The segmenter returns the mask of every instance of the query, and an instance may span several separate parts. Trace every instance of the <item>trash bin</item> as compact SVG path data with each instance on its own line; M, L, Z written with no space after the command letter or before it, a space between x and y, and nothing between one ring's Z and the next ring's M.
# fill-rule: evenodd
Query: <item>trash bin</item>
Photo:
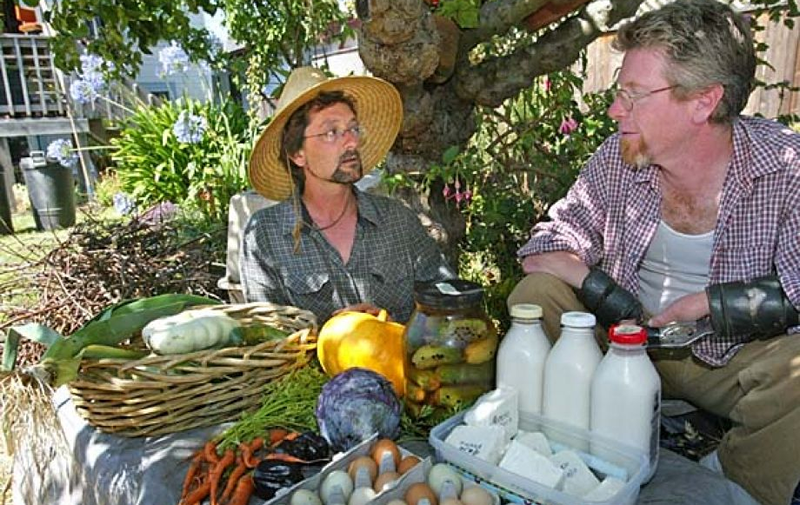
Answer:
M29 157L23 157L20 161L20 167L23 171L37 230L51 230L59 228L64 228L74 225L76 216L74 186L71 168L61 166L59 163L49 162L42 151L32 151Z
M5 175L2 169L0 169L0 235L13 234L13 226L11 212L11 205L8 198Z

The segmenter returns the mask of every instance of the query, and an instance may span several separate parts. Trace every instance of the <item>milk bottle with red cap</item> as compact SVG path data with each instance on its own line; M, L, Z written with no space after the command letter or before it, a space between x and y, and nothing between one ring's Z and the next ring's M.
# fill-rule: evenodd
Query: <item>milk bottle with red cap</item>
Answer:
M540 306L532 304L514 304L509 311L513 322L500 345L497 358L497 387L510 387L517 390L519 411L541 415L544 366L551 345L541 325L542 311Z
M592 377L603 355L595 339L594 332L596 320L593 314L582 312L564 312L561 317L561 335L553 347L545 363L543 402L543 413L548 418L584 429L590 429L590 396ZM585 443L576 438L562 441L578 449L588 449ZM554 436L551 432L547 436Z
M650 466L646 481L650 479L655 471L658 459L660 421L661 387L660 377L646 352L645 344L647 340L646 330L636 325L622 325L612 327L609 332L610 348L597 368L591 387L591 431L647 453ZM597 456L604 458L602 449L596 443L591 450Z

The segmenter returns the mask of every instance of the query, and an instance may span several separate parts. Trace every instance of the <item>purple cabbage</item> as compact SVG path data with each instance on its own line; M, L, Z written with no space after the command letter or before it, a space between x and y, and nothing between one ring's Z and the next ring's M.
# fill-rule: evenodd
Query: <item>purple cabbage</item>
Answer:
M383 376L373 371L362 368L351 368L337 375L324 385L316 404L316 416L320 434L326 438L335 451L346 451L367 439L377 432L380 438L394 438L399 434L402 406L394 391L392 384Z

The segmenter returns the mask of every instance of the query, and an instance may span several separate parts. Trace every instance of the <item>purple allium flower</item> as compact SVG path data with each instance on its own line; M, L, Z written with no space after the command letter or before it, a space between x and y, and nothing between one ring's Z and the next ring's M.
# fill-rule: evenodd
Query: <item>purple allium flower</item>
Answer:
M191 114L189 111L182 111L173 126L173 132L180 143L197 143L202 140L207 127L207 123L204 117Z
M189 63L189 59L187 53L173 40L170 45L162 49L159 54L159 61L162 66L162 75L172 75L178 73L184 72L188 69Z
M97 98L99 89L90 81L79 79L72 82L70 86L70 95L74 101L83 104L92 103Z
M102 70L103 60L101 57L94 54L89 53L80 56L81 66L82 73L85 74L95 72L99 72Z
M133 199L127 194L122 192L119 192L114 194L112 198L113 202L113 206L116 211L121 215L126 215L130 214L136 210L136 205Z
M73 167L78 162L78 156L73 150L71 141L64 139L56 139L47 146L46 153L47 158L56 160L63 166L69 168Z
M578 128L578 122L574 118L570 117L563 120L558 130L561 134L565 135L569 135L573 132Z

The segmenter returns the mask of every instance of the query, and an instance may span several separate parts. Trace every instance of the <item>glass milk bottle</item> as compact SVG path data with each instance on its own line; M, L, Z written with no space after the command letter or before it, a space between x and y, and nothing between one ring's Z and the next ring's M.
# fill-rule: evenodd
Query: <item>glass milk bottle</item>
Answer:
M545 364L543 398L543 414L550 419L588 430L590 426L590 408L591 384L594 372L602 357L602 353L595 339L594 332L596 320L593 314L582 312L564 312L561 317L561 335L549 354ZM560 441L580 450L588 450L588 445L585 440L571 438ZM556 434L544 429L551 438L560 438Z
M646 351L647 332L644 328L633 325L613 326L609 332L610 348L596 370L591 392L591 431L642 451L649 456L650 469L646 480L650 479L655 471L658 459L659 443L661 386L660 378ZM602 449L592 446L592 453L603 458Z
M518 403L520 412L538 414L542 414L542 398L544 367L551 345L542 327L541 320L543 314L540 306L532 304L514 304L509 311L513 322L500 344L497 360L497 387L510 387L518 390Z

